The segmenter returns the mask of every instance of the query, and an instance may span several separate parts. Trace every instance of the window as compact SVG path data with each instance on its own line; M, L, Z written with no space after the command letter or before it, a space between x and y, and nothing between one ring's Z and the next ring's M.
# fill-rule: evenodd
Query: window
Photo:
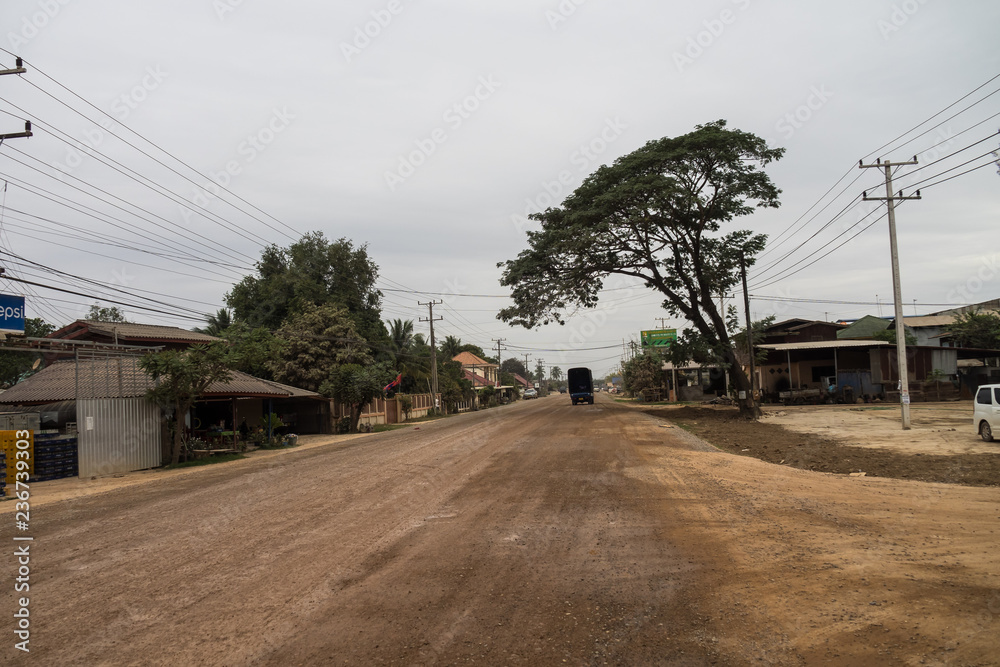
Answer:
M834 376L836 371L835 366L832 365L828 366L813 366L811 370L812 372L812 382L816 383L821 382L823 377L828 376Z
M995 388L994 391L994 403L1000 405L1000 388Z
M981 388L977 394L976 400L977 404L990 405L991 403L990 391L989 388Z

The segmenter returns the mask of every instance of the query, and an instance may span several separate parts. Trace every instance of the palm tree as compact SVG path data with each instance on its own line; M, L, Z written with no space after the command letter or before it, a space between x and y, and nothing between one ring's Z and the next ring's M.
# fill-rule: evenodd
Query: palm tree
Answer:
M395 367L398 372L405 362L405 358L413 348L415 342L413 330L414 326L413 320L408 320L404 321L398 318L390 323L390 340L395 361Z
M550 375L551 379L557 382L561 380L563 374L561 368L557 366L553 366L550 370Z
M450 360L462 352L462 344L460 339L454 336L448 335L440 345L441 352Z
M207 326L193 329L196 332L214 336L219 336L233 324L232 311L226 308L220 308L216 314L207 315L205 319Z

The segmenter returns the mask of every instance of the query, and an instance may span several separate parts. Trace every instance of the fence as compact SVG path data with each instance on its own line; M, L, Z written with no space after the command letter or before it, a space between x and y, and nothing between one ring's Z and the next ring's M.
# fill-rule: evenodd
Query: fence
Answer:
M392 399L376 399L364 407L361 414L360 423L374 425L402 423L407 418L400 405L400 396ZM412 402L409 418L418 418L426 416L434 407L432 396L428 394L416 394L407 396ZM331 415L334 422L340 419L351 415L351 406L335 401L331 401Z

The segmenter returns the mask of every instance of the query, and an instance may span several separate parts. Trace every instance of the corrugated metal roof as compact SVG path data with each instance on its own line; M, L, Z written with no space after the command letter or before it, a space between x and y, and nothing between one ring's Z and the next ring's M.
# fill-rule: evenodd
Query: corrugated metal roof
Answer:
M129 323L114 323L86 320L78 320L73 323L54 332L48 337L57 338L78 338L88 332L101 336L123 340L138 340L155 342L160 341L165 342L208 343L219 339L209 335L170 326Z
M91 331L112 337L116 335L120 338L151 340L175 340L188 341L196 343L206 343L219 339L209 335L169 326L127 323L110 323L91 321L84 321Z
M949 315L939 315L935 316L923 316L903 317L904 325L911 327L926 327L949 326L954 323L956 317Z
M77 370L74 360L56 362L0 394L0 403L11 404L46 403L76 399ZM94 398L111 396L108 390L101 391L101 387L112 387L116 396L129 397L141 397L153 384L152 379L138 368L138 359L134 357L122 357L120 363L109 364L104 361L81 361L81 378L91 378L87 385L91 390L87 395ZM213 383L204 394L208 397L237 397L244 396L284 398L300 395L315 395L310 392L263 380L238 371L233 371L230 381ZM125 389L118 393L117 388Z
M325 399L324 395L312 391L299 388L268 380L263 380L263 382L276 387L281 390L289 392L291 398L314 398Z
M780 351L793 350L818 349L838 348L861 347L887 346L892 344L884 341L868 340L849 340L810 341L795 343L765 344L757 345L758 348Z
M292 395L291 389L283 388L279 384L260 379L238 371L231 371L231 379L227 382L216 382L209 386L203 395L216 397L233 396L254 396L278 398L286 398Z

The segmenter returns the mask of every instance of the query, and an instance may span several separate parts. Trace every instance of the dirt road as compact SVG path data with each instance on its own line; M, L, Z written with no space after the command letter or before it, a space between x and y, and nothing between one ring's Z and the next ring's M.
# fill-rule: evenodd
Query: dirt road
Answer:
M556 396L351 441L128 487L96 496L43 504L32 514L31 655L16 653L11 631L0 653L4 661L51 665L569 664L576 665L815 665L997 664L1000 629L1000 490L832 475L780 466L712 450L670 423L600 398L595 406L575 406ZM11 630L14 593L6 586L1 614ZM0 556L5 573L17 570L13 556Z

